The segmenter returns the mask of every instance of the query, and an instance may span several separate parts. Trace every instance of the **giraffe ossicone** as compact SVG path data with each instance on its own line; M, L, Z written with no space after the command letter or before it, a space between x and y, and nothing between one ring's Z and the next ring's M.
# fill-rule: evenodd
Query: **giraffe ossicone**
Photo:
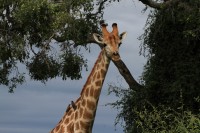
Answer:
M92 133L92 129L95 118L98 102L102 87L111 59L116 61L120 59L119 51L119 47L122 42L122 41L126 35L126 31L119 35L117 24L115 23L114 22L112 26L113 28L112 32L108 32L108 31L105 24L102 24L102 35L101 35L94 33L93 36L96 42L100 45L101 49L101 51L87 80L81 92L80 96L75 102L71 100L71 104L68 106L66 111L64 115L60 121L56 126L51 132L52 133Z

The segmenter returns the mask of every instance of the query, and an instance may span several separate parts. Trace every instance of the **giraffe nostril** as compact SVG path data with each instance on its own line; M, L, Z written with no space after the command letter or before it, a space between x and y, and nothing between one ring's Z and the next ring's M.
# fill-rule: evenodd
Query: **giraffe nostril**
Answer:
M117 52L113 52L113 55L116 56L120 54L116 51Z

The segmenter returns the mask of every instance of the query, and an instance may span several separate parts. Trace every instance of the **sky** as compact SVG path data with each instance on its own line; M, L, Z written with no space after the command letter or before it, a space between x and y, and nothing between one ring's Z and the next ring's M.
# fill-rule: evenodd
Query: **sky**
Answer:
M70 103L71 100L75 101L80 95L81 90L92 68L100 50L98 46L94 44L91 44L91 52L85 51L83 49L83 55L88 61L88 71L83 70L82 75L83 78L80 80L76 80L72 81L70 80L64 81L60 78L50 80L45 84L27 79L26 83L18 86L13 94L8 93L8 89L4 86L0 86L0 133L48 133L59 121L62 117L67 107ZM120 49L120 54L122 59L136 80L138 80L142 73L146 60L142 55L139 55L141 40L140 42L137 38L144 32L144 28L148 14L148 12L144 13L142 11L145 6L138 1L128 0L124 0L119 3L117 2L113 4L106 7L104 14L104 18L108 24L108 29L112 30L111 29L112 23L118 23L119 33L126 31L128 36L124 39ZM117 110L105 105L105 104L113 102L118 99L113 95L108 95L108 85L111 84L121 85L125 88L129 87L128 86L123 78L120 74L117 69L112 62L111 62L102 90L100 97L95 120L93 128L93 133L123 133L123 129L120 125L114 126L115 119L118 112Z

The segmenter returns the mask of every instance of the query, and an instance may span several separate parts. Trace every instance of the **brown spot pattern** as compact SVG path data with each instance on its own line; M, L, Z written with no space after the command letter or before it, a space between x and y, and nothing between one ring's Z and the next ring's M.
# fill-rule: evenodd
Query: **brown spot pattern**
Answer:
M100 72L98 72L97 77L97 79L100 79Z
M82 102L82 107L84 107L86 103L86 99L83 99Z
M94 97L97 98L99 97L100 91L101 90L95 89L94 92Z
M72 110L69 110L67 115L70 116L72 112Z
M89 120L93 118L93 116L91 112L90 112L86 109L85 109L83 117L85 119L89 119Z
M94 87L92 86L90 90L90 96L93 96L94 92Z
M83 114L83 108L80 108L79 118L80 117L81 118Z
M92 100L87 100L87 105L88 109L93 110L97 107L96 106L95 102L91 101Z
M99 80L95 82L95 85L99 87L100 85L101 87L101 80Z
M105 70L103 69L101 69L101 74L103 78L105 75Z
M69 118L65 119L64 123L67 124L69 123Z
M78 112L76 110L75 115L75 120L79 119L78 118Z
M85 130L89 129L89 125L90 127L89 123L81 121L80 120L80 125L82 129L87 129Z

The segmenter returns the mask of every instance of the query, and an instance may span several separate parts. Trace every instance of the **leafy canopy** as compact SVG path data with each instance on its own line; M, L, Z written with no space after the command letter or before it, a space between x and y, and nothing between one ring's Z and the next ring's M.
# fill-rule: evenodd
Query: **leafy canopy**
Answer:
M149 19L149 26L146 30L144 36L144 40L143 47L147 49L149 54L147 63L142 77L144 81L146 86L146 90L148 94L148 100L157 105L161 103L164 104L173 106L176 108L180 106L179 101L183 99L184 106L186 109L190 109L196 112L199 112L200 104L194 100L200 96L200 84L199 80L200 74L200 33L200 10L199 12L200 1L192 0L184 0L176 4L172 5L165 9L157 11L151 12Z
M121 87L111 86L111 92L114 92L120 99L110 105L120 110L120 112L117 117L116 122L117 123L121 120L124 127L124 131L128 133L160 132L164 133L173 132L188 132L195 133L199 132L200 127L199 123L200 123L199 113L200 109L200 84L199 80L200 74L200 19L200 1L194 0L182 0L171 3L168 7L164 7L160 10L152 10L147 20L145 33L139 38L142 40L141 49L141 54L144 54L148 60L145 66L143 74L141 77L141 81L144 85L144 89L129 88L131 89L122 89Z
M101 1L83 0L79 1L69 0L58 2L60 1L42 0L3 0L0 4L0 85L7 85L11 93L17 84L22 84L25 80L26 71L19 68L26 68L31 79L44 82L51 78L60 77L64 79L70 78L73 79L77 79L81 78L81 71L83 67L86 67L86 60L80 52L80 47L76 47L79 45L86 48L86 44L91 42L90 37L91 33L99 31L98 25L103 16L103 11L106 1Z

